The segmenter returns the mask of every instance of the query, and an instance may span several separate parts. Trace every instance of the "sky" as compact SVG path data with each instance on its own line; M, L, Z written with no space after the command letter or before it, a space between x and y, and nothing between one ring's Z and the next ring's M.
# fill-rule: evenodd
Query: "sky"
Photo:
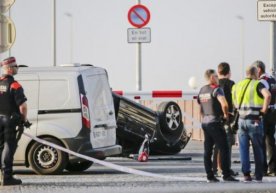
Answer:
M233 81L239 81L244 74L243 67L251 64L256 60L263 60L269 67L270 33L270 22L261 22L257 20L257 0L141 0L141 3L149 9L151 18L147 25L151 30L151 42L142 44L142 91L161 90L180 90L187 91L191 90L188 83L191 77L195 77L200 88L204 83L203 75L206 69L212 68L216 69L219 62L227 62L231 65ZM57 65L71 62L71 57L75 63L91 64L104 68L108 71L110 84L113 90L136 91L135 71L136 61L136 44L127 43L127 28L134 28L129 22L127 16L129 9L137 4L137 0L57 0ZM10 53L17 58L18 63L30 66L53 66L52 45L52 0L17 0L11 8L11 17L15 24L16 30L16 39ZM0 59L7 57L9 52L0 54ZM243 20L237 18L242 15ZM72 14L70 18L67 13Z

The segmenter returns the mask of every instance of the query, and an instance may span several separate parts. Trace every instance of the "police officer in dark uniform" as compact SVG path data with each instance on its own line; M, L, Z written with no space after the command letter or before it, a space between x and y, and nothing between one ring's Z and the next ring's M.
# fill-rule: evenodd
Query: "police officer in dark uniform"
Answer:
M204 132L204 164L207 175L207 182L219 182L219 180L214 176L214 172L212 168L212 152L215 144L217 146L221 154L221 163L223 178L224 181L239 181L232 177L230 172L229 153L229 148L227 142L227 138L225 130L223 126L222 120L228 120L228 106L223 90L219 87L218 82L218 76L214 69L210 69L205 72L205 77L208 83L208 84L202 87L198 95L198 103L200 104L202 116L203 116L202 123L202 128Z
M273 117L273 111L275 111L276 93L276 82L274 78L270 74L266 73L265 68L265 64L261 61L255 61L254 64L257 68L258 73L258 77L259 79L269 91L271 95L271 99L267 113L264 116L263 122L264 130L263 148L264 160L264 175L272 176L276 176L276 150L274 134L275 134L275 122L276 117Z
M16 61L15 57L9 57L1 62L2 75L0 79L0 152L1 162L2 186L9 185L17 185L22 184L22 181L13 177L13 159L16 148L16 126L21 122L26 122L27 109L26 98L22 86L18 82L14 80L13 75L17 74L18 67Z

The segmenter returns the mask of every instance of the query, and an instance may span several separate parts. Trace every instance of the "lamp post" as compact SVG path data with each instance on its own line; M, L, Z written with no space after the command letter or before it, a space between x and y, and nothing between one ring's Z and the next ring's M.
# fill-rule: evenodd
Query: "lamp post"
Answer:
M244 17L239 15L237 15L236 18L241 21L241 41L240 39L241 43L241 56L242 72L242 80L244 77L244 73L245 75L244 69L245 71L244 66L244 57L245 59L244 54L245 56L244 47L245 47L244 44L244 32L245 24Z
M65 12L65 16L67 16L70 20L70 29L71 27L70 32L70 63L73 63L73 16L72 14L67 12L66 14Z
M10 8L8 14L9 12L9 18L11 18L11 10ZM9 57L11 57L11 47L9 50Z
M276 26L275 21L272 21L270 25L270 66L271 64L270 68L273 76L276 78L276 74L275 69L276 71L276 65L275 61L276 57L275 58L276 53L275 55L276 45Z
M53 13L52 20L53 18L52 25L52 46L53 62L53 66L56 66L56 0L53 0L52 3L52 15Z

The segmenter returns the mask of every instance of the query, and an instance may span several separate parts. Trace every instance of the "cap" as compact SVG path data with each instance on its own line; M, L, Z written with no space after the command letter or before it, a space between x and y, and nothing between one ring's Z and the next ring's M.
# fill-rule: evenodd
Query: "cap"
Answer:
M17 65L15 57L11 57L4 59L1 63L0 62L1 66L7 65L12 66L17 66Z

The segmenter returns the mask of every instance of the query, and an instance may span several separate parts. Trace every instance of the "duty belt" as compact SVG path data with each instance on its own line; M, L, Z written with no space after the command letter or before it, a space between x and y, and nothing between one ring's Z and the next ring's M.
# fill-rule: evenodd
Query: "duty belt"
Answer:
M276 109L275 106L276 105L269 105L268 108L271 109Z

